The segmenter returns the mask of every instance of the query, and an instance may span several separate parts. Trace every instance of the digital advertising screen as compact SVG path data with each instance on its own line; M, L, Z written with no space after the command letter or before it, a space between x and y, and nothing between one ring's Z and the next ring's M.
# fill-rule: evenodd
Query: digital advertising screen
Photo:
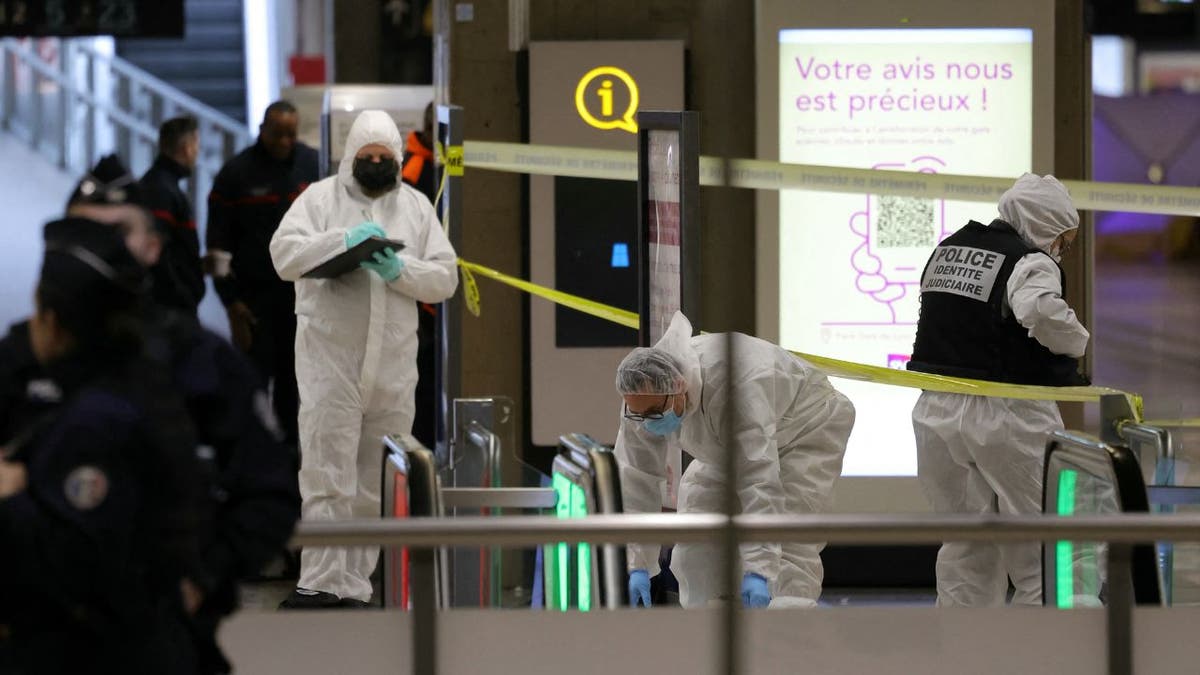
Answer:
M1024 28L893 28L889 29L784 29L778 31L778 155L781 162L914 172L913 178L896 177L899 184L935 173L1017 177L1033 167L1033 30ZM901 196L785 190L778 195L778 339L783 347L866 364L902 369L910 358L918 316L920 277L934 245L972 219L987 223L996 216L995 204L910 198ZM843 475L907 476L916 474L916 456L910 416L919 391L838 379L834 385L854 401L858 416L845 460Z

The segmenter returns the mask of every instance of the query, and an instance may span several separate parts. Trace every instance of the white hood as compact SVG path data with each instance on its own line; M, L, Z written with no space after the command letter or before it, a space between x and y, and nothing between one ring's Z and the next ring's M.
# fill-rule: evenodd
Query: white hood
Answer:
M353 165L355 156L364 146L376 143L389 146L399 164L403 156L403 142L397 126L387 113L379 110L364 110L355 120L345 142L343 155L339 165L338 178L340 183L356 195L361 195L361 190L353 176Z
M1065 186L1052 175L1043 177L1027 172L1019 178L1011 188L1000 197L998 207L1001 218L1013 226L1026 243L1047 253L1055 239L1063 233L1078 227L1079 217Z
M684 378L689 394L686 411L690 412L699 405L703 382L701 366L699 356L691 342L693 330L692 323L678 310L674 315L666 331L654 347L670 354L678 360L682 368Z

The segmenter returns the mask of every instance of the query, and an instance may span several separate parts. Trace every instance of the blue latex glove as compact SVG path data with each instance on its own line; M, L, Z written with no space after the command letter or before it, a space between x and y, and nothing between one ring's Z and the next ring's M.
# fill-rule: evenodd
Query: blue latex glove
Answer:
M386 232L376 223L367 221L355 226L346 232L344 239L347 249L350 249L373 236L375 237L386 238Z
M372 255L374 262L365 261L360 263L360 267L374 272L380 276L384 281L389 282L394 281L400 274L404 267L404 263L395 253L392 248L387 248L382 251L377 251Z
M771 599L767 580L760 575L753 573L746 573L743 578L741 588L741 595L743 602L744 608L764 608L768 606Z
M630 606L634 607L638 606L639 602L646 607L651 607L650 586L650 579L647 570L643 569L638 569L630 572L628 583Z

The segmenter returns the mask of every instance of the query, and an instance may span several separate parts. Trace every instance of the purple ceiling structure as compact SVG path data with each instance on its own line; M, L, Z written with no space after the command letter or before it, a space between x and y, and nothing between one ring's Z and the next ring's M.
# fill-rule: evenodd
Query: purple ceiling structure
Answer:
M1093 179L1102 182L1151 184L1150 173L1161 171L1161 185L1200 186L1200 95L1162 94L1150 96L1113 98L1098 96L1094 97L1093 144ZM1096 231L1099 236L1163 231L1172 216L1118 212L1098 212L1096 219Z

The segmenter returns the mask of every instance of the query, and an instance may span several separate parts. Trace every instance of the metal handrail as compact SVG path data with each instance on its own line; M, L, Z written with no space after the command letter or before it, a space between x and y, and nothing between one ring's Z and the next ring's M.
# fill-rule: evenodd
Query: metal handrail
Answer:
M1158 427L1149 426L1132 422L1127 422L1118 425L1118 433L1124 440L1151 444L1157 448L1159 458L1174 459L1174 450L1171 436L1168 430Z
M3 39L0 43L4 81L0 125L22 137L34 150L47 152L62 170L81 175L104 154L115 151L136 176L144 172L157 154L158 125L169 117L181 114L193 115L199 125L201 153L187 187L197 223L206 222L208 192L222 164L252 140L245 125L116 56L102 53L84 39L58 39L58 63L45 60L38 52L16 39ZM22 73L28 73L27 86L17 87Z
M38 73L40 77L51 81L67 90L72 97L109 116L148 141L157 142L158 130L134 116L94 96L91 92L74 90L74 82L60 72L44 62L33 52L27 48L6 46L7 49L17 55L27 57L23 63Z
M510 546L535 546L551 541L573 543L622 543L642 541L706 542L725 533L731 522L740 542L822 542L859 545L876 544L925 544L946 541L986 541L1002 543L1067 539L1119 543L1138 543L1167 540L1200 540L1200 514L1121 514L1063 517L1056 516L896 515L738 515L731 518L716 514L624 514L565 520L547 516L464 517L451 519L419 518L404 520L353 520L300 523L290 546L359 546L370 545L423 547L475 545Z
M177 88L119 57L102 53L88 44L77 44L73 47L90 58L105 65L122 76L136 83L141 87L169 100L174 107L185 111L201 120L205 121L227 133L245 139L249 135L245 125L229 117L220 111L181 91Z

